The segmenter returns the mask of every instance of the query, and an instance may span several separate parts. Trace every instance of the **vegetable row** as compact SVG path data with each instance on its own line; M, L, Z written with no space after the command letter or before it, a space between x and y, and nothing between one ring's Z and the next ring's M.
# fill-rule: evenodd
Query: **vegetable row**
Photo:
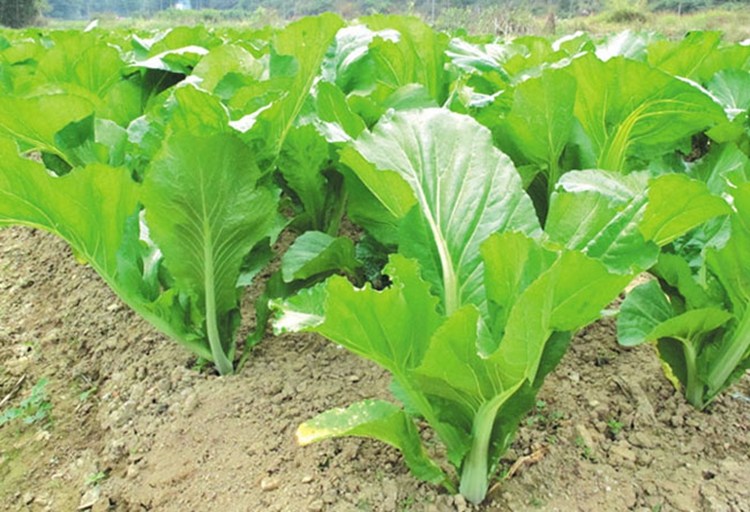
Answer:
M0 33L0 225L20 224L47 230L65 239L80 259L91 265L124 302L160 330L229 375L244 363L272 316L275 333L314 331L390 371L395 402L369 400L326 412L299 426L301 444L346 435L373 437L399 448L414 475L481 503L523 416L531 409L545 376L558 364L576 331L596 320L636 276L648 271L652 278L629 293L619 312L618 339L624 345L654 342L669 377L693 405L702 409L750 366L750 46L723 44L719 33L692 33L676 43L652 34L624 33L598 41L581 32L555 41L528 36L511 41L451 37L409 17L372 16L347 26L333 14L300 20L280 30L244 31L181 27L158 33L32 30ZM298 233L256 302L256 326L237 352L242 292L275 258L274 245L284 228ZM414 419L427 421L445 446L450 469L427 456ZM356 238L338 236L343 221L355 223Z

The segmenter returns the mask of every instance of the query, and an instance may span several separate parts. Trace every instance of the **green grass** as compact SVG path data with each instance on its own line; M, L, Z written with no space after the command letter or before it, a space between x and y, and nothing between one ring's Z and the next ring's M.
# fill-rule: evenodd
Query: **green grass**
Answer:
M579 17L563 20L558 20L557 27L559 36L569 33L573 33L578 30L587 31L595 35L604 35L618 32L628 29L660 32L670 38L678 39L683 37L687 32L694 30L723 30L726 42L737 42L750 38L750 7L742 9L726 10L711 10L688 14L679 15L671 12L657 13L645 12L645 21L636 21L617 23L610 21L610 14L606 12L586 17Z

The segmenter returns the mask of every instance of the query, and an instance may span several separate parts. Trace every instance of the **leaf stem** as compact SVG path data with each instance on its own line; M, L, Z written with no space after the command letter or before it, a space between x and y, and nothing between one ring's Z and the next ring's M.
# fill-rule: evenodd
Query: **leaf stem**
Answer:
M475 504L479 504L485 499L489 485L488 478L489 460L489 447L495 419L500 403L493 401L484 403L476 414L472 425L472 445L462 467L459 492L467 499Z
M204 281L207 333L214 362L221 376L233 374L233 365L229 360L223 349L217 323L217 314L214 277L215 271L213 267L214 260L213 249L210 234L210 226L205 225L204 230L206 241L204 244Z
M498 411L501 407L526 381L522 380L512 387L507 389L490 400L483 403L475 414L472 426L472 446L461 468L460 487L460 493L467 499L475 504L481 503L485 498L489 487L490 467L489 454L490 444Z
M687 401L698 409L704 408L704 386L698 374L697 361L697 354L695 348L689 339L682 339L683 353L685 358L687 378L685 394Z
M547 204L549 204L550 199L552 195L555 190L557 182L560 177L560 171L558 162L552 154L549 161L548 185L547 194Z
M712 363L706 380L709 390L709 396L713 396L723 389L725 384L731 375L737 368L743 358L747 355L750 348L750 307L747 307L742 318L727 345L727 349L722 351L717 359Z

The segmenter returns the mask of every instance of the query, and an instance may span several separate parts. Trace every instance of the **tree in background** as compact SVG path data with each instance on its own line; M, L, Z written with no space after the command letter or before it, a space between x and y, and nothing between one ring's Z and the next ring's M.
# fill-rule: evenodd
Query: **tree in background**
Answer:
M51 17L65 19L73 19L86 18L88 15L88 8L89 0L55 0L50 2L51 9L50 9L49 14Z
M42 13L48 11L48 5L46 0L0 0L0 25L12 28L19 28L27 26L34 22Z

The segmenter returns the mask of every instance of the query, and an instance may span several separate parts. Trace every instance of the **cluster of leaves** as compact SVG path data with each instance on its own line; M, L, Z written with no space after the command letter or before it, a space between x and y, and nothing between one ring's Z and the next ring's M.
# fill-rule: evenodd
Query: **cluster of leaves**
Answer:
M0 39L1 98L0 107L0 223L29 225L53 232L68 241L76 254L89 263L124 301L163 332L215 363L222 374L232 373L241 288L271 259L270 245L286 222L278 213L279 188L273 182L274 163L301 110L325 52L342 22L333 15L303 20L276 33L212 33L202 28L180 28L146 37L122 33L119 38L99 32L6 33L17 40Z
M718 208L722 207L728 215L704 225L678 240L662 253L652 272L657 279L640 285L624 300L618 325L618 338L621 344L631 346L648 341L656 343L668 376L678 388L684 387L686 399L697 408L703 409L723 390L741 377L750 364L750 240L750 163L734 149L734 164L740 164L730 170L734 177L718 175L727 171L726 162L715 162L711 171L716 185L725 187L732 206L722 203L718 196L711 197Z
M747 170L750 46L723 46L717 33L696 33L677 43L653 35L626 33L599 41L581 33L553 42L530 36L505 43L484 38L453 39L412 18L371 16L349 27L332 14L298 21L279 31L241 32L183 28L152 34L85 32L4 32L0 40L0 223L43 228L63 237L136 312L226 374L233 372L241 292L274 256L271 245L286 226L300 233L256 303L257 323L243 350L261 339L271 308L276 311L275 332L314 330L392 373L394 397L402 404L370 400L324 413L299 427L300 443L346 435L372 436L399 448L415 475L481 502L521 419L531 409L544 378L558 363L576 330L600 318L601 312L638 273L651 269L660 280L634 292L623 307L624 343L658 339L660 351L676 378L701 391L703 405L739 374L748 362L748 267ZM426 419L445 445L455 476L425 454L414 419ZM359 227L358 241L338 235L344 216ZM658 303L661 316L652 316L636 300Z

